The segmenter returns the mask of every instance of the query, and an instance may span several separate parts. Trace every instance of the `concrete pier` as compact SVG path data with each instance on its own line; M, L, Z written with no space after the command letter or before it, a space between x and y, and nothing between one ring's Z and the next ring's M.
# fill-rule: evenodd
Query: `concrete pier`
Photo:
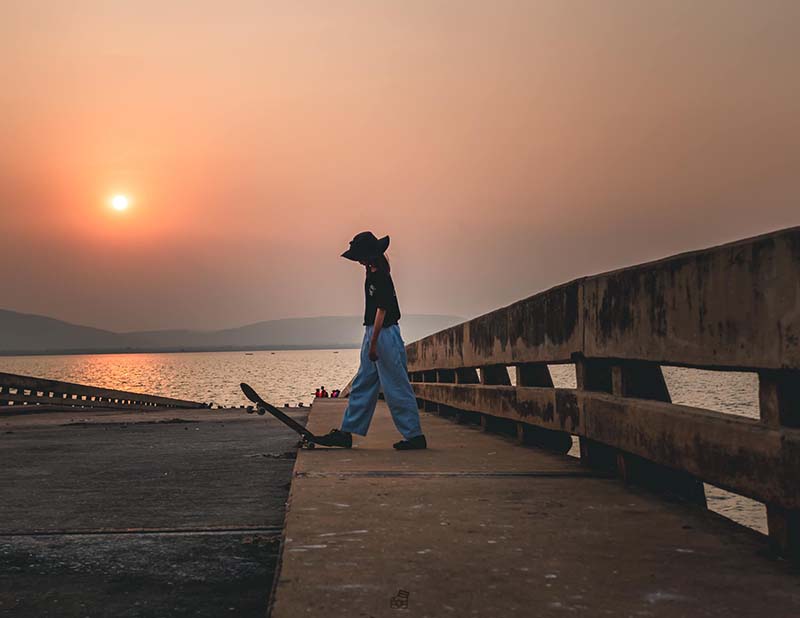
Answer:
M369 438L357 438L352 450L320 449L300 451L296 464L286 522L284 547L272 618L304 616L474 616L489 617L582 615L589 616L757 616L790 617L800 615L800 577L790 564L769 554L767 539L689 502L674 502L598 474L572 458L517 444L514 440L423 413L423 424L431 449L419 452L395 452L390 445L398 438L384 403L380 402ZM346 400L317 400L309 417L310 428L318 433L339 425Z
M382 402L368 439L357 439L352 450L316 448L290 460L297 437L275 420L204 409L199 403L0 373L0 403L14 404L11 421L0 415L0 616L261 616L267 609L270 572L281 554L273 617L324 616L511 616L800 616L800 227L565 283L407 345L409 375L431 449L396 453L390 446L398 437ZM672 403L663 367L756 373L759 419ZM705 483L765 504L770 540L706 510ZM329 399L315 402L309 426L317 434L339 425L347 400ZM570 363L575 369L575 388L555 387L549 365ZM290 505L283 529L283 506L293 472ZM578 439L581 461L564 455Z

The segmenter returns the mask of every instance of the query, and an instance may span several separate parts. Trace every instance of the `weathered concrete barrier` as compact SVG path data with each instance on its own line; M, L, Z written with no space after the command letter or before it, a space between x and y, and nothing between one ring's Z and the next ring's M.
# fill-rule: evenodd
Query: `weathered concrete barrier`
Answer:
M147 408L181 408L192 409L208 407L207 404L184 400L95 387L73 383L5 373L0 373L0 406L29 406L107 408L114 409Z
M572 442L568 435L579 436L583 463L618 472L624 479L675 492L704 504L703 480L767 504L770 537L779 551L800 557L800 228L792 228L751 239L569 282L407 345L410 376L421 405L430 411L480 413L485 422L493 418L515 423L520 438L566 450ZM660 365L757 372L759 379L760 421L672 404ZM577 389L554 389L547 364L575 363ZM512 387L507 367L516 371L516 384Z

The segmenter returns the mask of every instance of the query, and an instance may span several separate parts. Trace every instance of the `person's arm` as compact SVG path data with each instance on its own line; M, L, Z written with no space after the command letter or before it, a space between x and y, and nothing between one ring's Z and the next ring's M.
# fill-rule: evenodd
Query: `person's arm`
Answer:
M377 347L378 338L383 325L384 320L386 313L386 308L377 308L372 335L370 340L369 357L372 362L376 362L378 360Z

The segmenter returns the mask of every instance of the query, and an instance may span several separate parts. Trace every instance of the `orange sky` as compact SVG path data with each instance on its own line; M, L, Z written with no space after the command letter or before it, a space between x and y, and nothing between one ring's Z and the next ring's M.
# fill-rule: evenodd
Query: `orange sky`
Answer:
M391 256L403 311L471 316L577 276L800 223L800 77L800 4L794 0L744 1L412 1L220 2L5 0L0 6L0 144L0 266L5 293L0 306L114 329L221 327L272 318L361 312L361 271L338 257L353 234L366 228L392 236ZM112 211L106 201L115 192L128 193L134 204L125 214Z

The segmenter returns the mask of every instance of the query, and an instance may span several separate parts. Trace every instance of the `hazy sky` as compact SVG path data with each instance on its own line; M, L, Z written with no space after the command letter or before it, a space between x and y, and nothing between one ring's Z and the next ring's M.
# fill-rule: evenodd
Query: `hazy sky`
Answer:
M575 277L800 223L800 4L797 0L581 1L300 1L1 0L0 5L0 276L3 290L0 306L113 329L220 327L279 317L356 314L362 310L362 270L338 257L354 233L367 229L393 237L390 252L402 308L406 313L450 313L470 317ZM122 214L109 208L108 199L117 192L131 196L132 206Z

